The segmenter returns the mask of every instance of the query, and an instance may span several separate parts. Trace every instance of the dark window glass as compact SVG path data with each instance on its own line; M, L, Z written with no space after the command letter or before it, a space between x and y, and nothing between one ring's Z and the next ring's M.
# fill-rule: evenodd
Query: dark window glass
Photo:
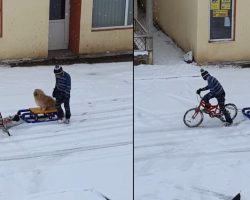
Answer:
M92 23L92 27L105 27L120 26L124 26L125 22L125 14L126 4L126 0L93 0L93 8Z
M49 18L50 20L54 20L65 19L65 0L50 0L50 14Z
M233 16L233 5L232 1L235 1L233 0L210 0L210 40L223 39L233 39L233 35L232 31L233 21L232 14Z

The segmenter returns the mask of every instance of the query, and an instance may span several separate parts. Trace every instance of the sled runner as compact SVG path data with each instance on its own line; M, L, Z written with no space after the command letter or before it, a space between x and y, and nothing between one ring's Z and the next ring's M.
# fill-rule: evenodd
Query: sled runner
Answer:
M241 198L241 196L239 192L232 200L240 200Z
M250 120L250 107L245 107L247 108L243 108L242 111L243 115L249 118Z
M56 109L46 110L42 110L41 108L37 107L34 108L24 109L18 111L17 114L23 120L28 123L32 123L45 122L58 120L57 114L57 110Z
M38 107L34 108L24 109L18 111L17 114L15 114L11 116L5 117L3 118L0 111L0 129L4 132L11 136L9 132L9 130L10 128L21 124L25 122L29 123L33 123L44 122L54 121L58 120L57 114L57 110L56 109L46 110L45 111L41 109Z

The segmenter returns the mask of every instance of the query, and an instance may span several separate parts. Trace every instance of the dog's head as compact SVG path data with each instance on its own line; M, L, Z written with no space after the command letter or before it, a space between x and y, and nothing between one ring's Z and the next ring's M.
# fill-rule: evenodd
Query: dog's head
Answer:
M40 89L35 89L33 93L34 97L37 98L38 98L45 95L45 93Z

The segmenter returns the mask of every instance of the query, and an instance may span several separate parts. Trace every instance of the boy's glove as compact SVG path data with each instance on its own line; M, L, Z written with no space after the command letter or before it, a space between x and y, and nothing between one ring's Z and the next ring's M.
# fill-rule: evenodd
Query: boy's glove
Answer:
M54 97L58 96L58 92L59 92L57 88L55 87L53 91L52 96Z
M201 88L196 91L196 92L199 96L202 90Z

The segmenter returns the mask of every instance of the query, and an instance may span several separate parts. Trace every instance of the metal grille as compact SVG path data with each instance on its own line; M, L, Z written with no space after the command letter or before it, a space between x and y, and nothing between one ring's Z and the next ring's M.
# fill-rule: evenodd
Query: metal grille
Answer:
M152 37L149 37L148 34L146 30L141 24L138 20L134 19L134 50L137 51L152 51L152 44L151 46L153 39L152 41Z

